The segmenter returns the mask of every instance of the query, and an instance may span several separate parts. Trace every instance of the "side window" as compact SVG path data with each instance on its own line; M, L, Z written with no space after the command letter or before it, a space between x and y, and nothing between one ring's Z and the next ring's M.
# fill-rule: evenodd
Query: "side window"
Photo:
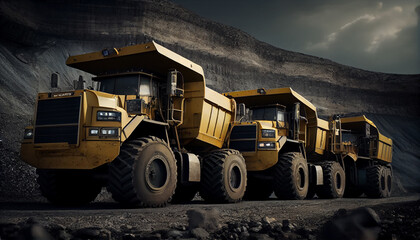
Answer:
M140 96L150 96L151 94L150 83L150 79L146 77L141 76L140 87Z
M115 87L114 94L125 95L137 95L138 89L138 75L130 75L128 76L122 76L117 79Z
M115 79L111 78L112 79L103 79L103 80L99 82L99 91L110 93L113 93L114 91L115 83Z
M277 121L281 121L284 122L285 120L285 113L282 111L278 110L277 113Z

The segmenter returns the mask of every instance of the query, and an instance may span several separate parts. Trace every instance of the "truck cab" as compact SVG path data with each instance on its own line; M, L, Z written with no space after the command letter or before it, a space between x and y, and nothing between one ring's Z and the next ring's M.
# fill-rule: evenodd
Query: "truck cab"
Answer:
M53 88L51 92L38 94L33 125L25 128L25 134L21 147L21 156L23 161L37 168L38 180L42 194L52 203L61 204L83 204L94 200L104 185L111 192L114 199L124 205L143 207L161 207L172 201L190 201L199 189L203 198L212 202L236 202L241 200L246 187L246 170L245 161L239 151L227 149L220 149L225 141L230 123L234 119L235 101L224 96L206 87L204 73L202 67L154 42L111 49L67 57L66 65L93 75L93 81L97 83L96 89L91 88L85 89L80 78L76 90L62 91ZM222 189L212 188L216 180L221 184Z
M257 106L246 109L247 114L242 116L238 116L238 120L233 123L229 141L229 147L241 151L246 159L248 171L257 171L264 170L274 165L277 161L277 156L280 149L284 144L289 134L289 130L288 126L290 125L287 121L288 115L285 106L278 104L272 104L274 105L262 106ZM267 159L271 159L271 161L267 161Z

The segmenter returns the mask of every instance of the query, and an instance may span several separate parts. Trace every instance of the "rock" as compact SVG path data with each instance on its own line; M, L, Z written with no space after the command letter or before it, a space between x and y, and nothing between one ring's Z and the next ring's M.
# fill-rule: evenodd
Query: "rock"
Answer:
M111 231L110 231L106 229L101 229L100 232L100 239L103 240L108 240L112 239L112 235Z
M375 211L369 208L359 208L350 213L346 215L333 218L333 219L325 224L321 232L321 236L325 239L357 239L372 240L376 240L380 231L380 220L378 216Z
M170 238L179 238L183 236L184 235L181 231L175 230L171 230L167 233L167 237Z
M38 224L33 224L33 225L23 228L18 239L33 240L52 240L53 238L47 231L45 228Z
M106 229L97 228L93 227L88 227L90 228L85 228L77 230L73 233L74 236L83 239L91 239L106 240L111 239L112 236L110 231Z
M257 234L253 233L255 234L251 234L248 239L249 240L275 240L266 234Z
M196 237L198 239L205 239L209 238L209 234L205 229L201 228L195 228L191 230L191 232L192 236Z
M171 223L169 226L170 228L175 229L181 231L185 231L187 230L186 226L181 225L178 223Z
M240 239L248 239L250 235L249 232L245 231L246 232L242 232L240 235Z
M275 218L271 218L266 216L267 217L263 217L261 221L262 221L263 225L264 223L267 224L271 224L275 222L277 220Z
M73 234L76 238L77 237L84 239L88 239L90 238L97 239L100 235L100 229L98 228L84 228L76 230Z
M255 227L262 226L262 223L257 221L251 221L249 224L250 227Z
M65 230L66 228L66 227L60 224L50 223L49 225L48 223L47 229L48 229L52 231L56 231Z
M194 209L196 210L189 210L187 211L188 221L188 228L191 230L195 228L202 228L208 231L213 231L219 229L220 227L218 220L219 218L219 213L216 209L208 210Z
M134 228L130 225L121 225L120 228L121 231L125 232L129 232Z
M310 231L308 229L301 227L302 228L298 228L295 232L297 234L305 238L308 238L310 234Z
M24 224L30 225L37 224L41 224L43 221L40 219L35 217L31 217L27 219Z
M158 240L162 239L162 238L161 234L157 233L142 233L142 235L141 233L137 239L148 240Z
M289 219L285 219L284 221L283 219L282 225L282 229L284 232L288 232L294 229L295 226L292 224L291 224Z
M56 236L53 236L57 238L55 239L65 240L69 240L73 238L73 236L66 231L64 230L60 230Z
M58 236L61 234L63 235L63 238L65 234L63 234L63 232L66 233L65 229L67 229L62 225L60 224L50 223L46 228L51 235L55 238L58 238L63 239Z
M126 233L128 234L124 234L122 238L122 240L136 240L137 239L135 235L131 233Z
M261 231L262 230L262 226L256 226L258 227L253 227L249 229L249 232L257 233Z
M316 236L311 234L309 235L308 235L307 239L310 240L316 240Z

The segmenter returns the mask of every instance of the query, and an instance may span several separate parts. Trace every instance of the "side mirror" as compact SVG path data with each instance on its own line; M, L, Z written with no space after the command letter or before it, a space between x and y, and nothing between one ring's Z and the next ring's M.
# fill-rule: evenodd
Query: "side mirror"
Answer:
M84 82L82 75L81 77L80 75L78 80L74 80L73 85L74 83L74 89L76 90L80 90L85 89L85 80Z
M238 112L238 116L241 118L245 116L246 114L246 107L244 103L240 103L240 105L239 103L237 108Z
M176 96L178 97L183 96L184 92L183 89L183 81L182 76L179 71L175 70L173 70L168 73L168 84L167 91L169 96ZM180 75L180 78L178 78L178 75Z
M293 113L293 117L295 121L298 121L300 118L300 104L301 103L297 102L295 104L294 102Z
M175 69L174 71L170 71L168 75L168 95L170 96L174 96L176 91L177 83L177 75L178 73Z

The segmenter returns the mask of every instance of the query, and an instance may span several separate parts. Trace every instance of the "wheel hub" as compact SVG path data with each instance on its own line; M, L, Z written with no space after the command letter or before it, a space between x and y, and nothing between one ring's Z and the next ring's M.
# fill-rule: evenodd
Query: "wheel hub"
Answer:
M305 186L305 173L303 168L301 167L299 167L297 176L296 177L296 182L298 183L298 187L301 191Z
M234 190L238 189L240 187L241 183L241 171L238 166L237 167L236 165L232 167L229 172L229 184L231 189Z
M168 175L168 167L166 162L161 156L157 155L152 158L147 165L145 175L147 184L150 189L154 190L158 190L162 188L167 184L169 176Z

